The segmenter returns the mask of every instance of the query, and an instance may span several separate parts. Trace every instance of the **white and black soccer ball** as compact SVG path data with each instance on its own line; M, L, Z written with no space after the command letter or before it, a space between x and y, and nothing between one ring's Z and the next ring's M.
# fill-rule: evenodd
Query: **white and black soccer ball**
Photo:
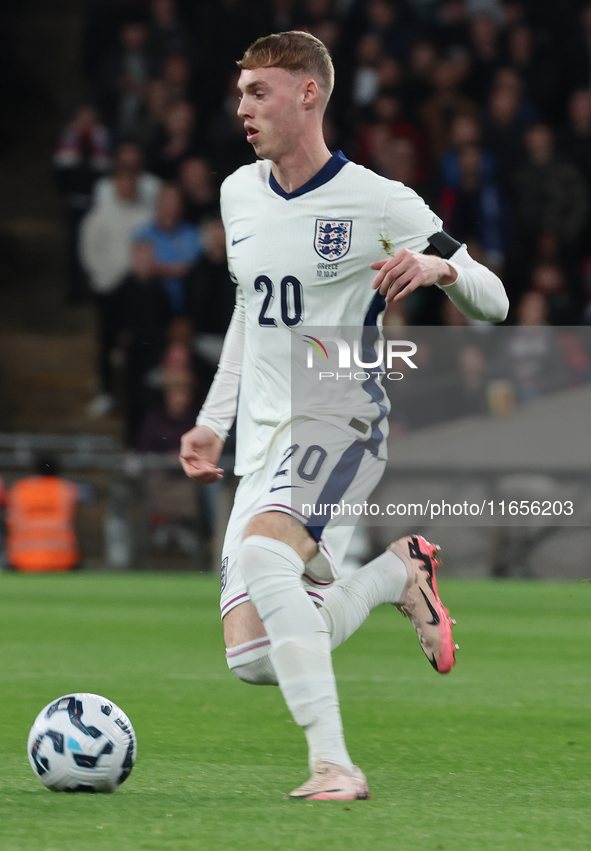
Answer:
M89 693L75 693L58 698L46 706L38 715L31 729L28 739L28 755L31 766L41 781L52 791L79 792L114 792L127 778L132 770L137 755L137 742L133 727L129 719L121 709L112 702L101 696Z

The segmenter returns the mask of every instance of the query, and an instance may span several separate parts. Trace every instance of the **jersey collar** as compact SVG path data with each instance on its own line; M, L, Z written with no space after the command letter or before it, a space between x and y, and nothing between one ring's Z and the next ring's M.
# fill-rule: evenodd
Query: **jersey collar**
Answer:
M308 181L296 190L290 193L286 192L279 184L270 171L269 186L275 193L288 200L298 197L320 187L332 179L342 168L349 161L340 150L332 153L331 159Z

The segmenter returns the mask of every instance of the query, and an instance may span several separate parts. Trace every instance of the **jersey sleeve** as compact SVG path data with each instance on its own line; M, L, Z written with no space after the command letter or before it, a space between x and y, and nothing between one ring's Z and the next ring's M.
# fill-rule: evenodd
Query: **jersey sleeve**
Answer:
M441 219L432 211L421 197L410 188L400 183L392 181L390 190L385 199L382 217L382 231L380 238L385 238L390 244L389 253L393 254L404 248L418 252L424 251L429 245L428 238L437 231L442 230L443 224Z
M233 316L225 338L221 356L217 371L206 399L198 416L196 425L206 425L219 436L221 440L225 441L236 416L238 394L242 365L244 345L245 316L244 299L240 287L238 288Z
M501 322L506 318L509 308L509 301L501 280L489 269L472 258L467 250L466 246L462 245L446 262L453 267L457 274L456 282L446 285L438 285L465 316L471 319L495 322Z
M446 262L456 270L457 278L454 283L440 287L464 315L471 319L499 322L507 317L509 303L503 284L491 270L476 261L470 255L463 244ZM429 245L428 239L436 232L442 230L443 222L413 190L399 183L393 183L385 203L383 221L384 234L391 243L391 255L404 248L423 253Z

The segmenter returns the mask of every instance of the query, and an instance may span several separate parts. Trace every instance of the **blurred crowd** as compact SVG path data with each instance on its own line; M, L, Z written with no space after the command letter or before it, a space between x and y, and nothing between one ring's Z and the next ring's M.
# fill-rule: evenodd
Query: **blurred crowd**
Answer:
M336 66L336 88L326 115L325 130L329 147L385 176L412 186L443 219L446 230L503 277L513 307L508 323L519 325L591 325L591 4L572 0L381 0L96 0L89 2L80 69L89 95L75 110L56 147L54 165L69 231L68 297L74 302L92 290L97 312L100 390L89 411L97 417L113 409L118 397L124 400L128 444L143 451L175 451L181 434L191 426L214 372L233 307L234 289L226 269L224 234L218 207L219 184L231 171L255 159L236 113L238 70L234 62L257 36L288 29L306 29L328 45ZM415 292L387 315L387 324L460 325L463 320L448 300L433 288ZM124 389L116 387L122 360Z
M394 377L404 375L404 380L384 381L391 402L390 439L395 440L415 430L466 417L491 415L498 419L511 416L519 407L559 392L576 388L591 382L591 328L583 326L553 326L526 321L513 326L491 328L480 325L450 328L443 325L413 329L413 340L418 347L412 362L420 368L413 370L401 361L396 368L401 370ZM539 300L539 294L534 293L523 302L532 314L525 319L534 319L533 312L538 308L528 302ZM388 337L395 340L399 331L391 328L386 331Z

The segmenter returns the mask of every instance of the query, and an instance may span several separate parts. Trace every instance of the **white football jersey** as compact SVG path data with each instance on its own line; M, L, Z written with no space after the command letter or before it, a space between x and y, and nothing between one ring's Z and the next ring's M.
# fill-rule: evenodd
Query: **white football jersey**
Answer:
M291 419L291 350L300 326L358 326L378 324L385 300L370 286L376 274L368 264L386 257L383 240L387 240L389 254L404 248L422 252L428 245L428 238L442 227L442 222L413 190L353 163L338 152L310 181L291 194L283 191L271 173L271 162L263 160L239 169L224 181L221 192L221 206L227 241L228 265L245 308L245 338L238 405L236 474L242 475L260 468L277 426ZM347 402L343 406L348 422L352 414L371 424L381 423L381 436L386 434L387 397L381 385L372 380L370 387L358 381L351 385ZM323 416L317 398L309 415Z

